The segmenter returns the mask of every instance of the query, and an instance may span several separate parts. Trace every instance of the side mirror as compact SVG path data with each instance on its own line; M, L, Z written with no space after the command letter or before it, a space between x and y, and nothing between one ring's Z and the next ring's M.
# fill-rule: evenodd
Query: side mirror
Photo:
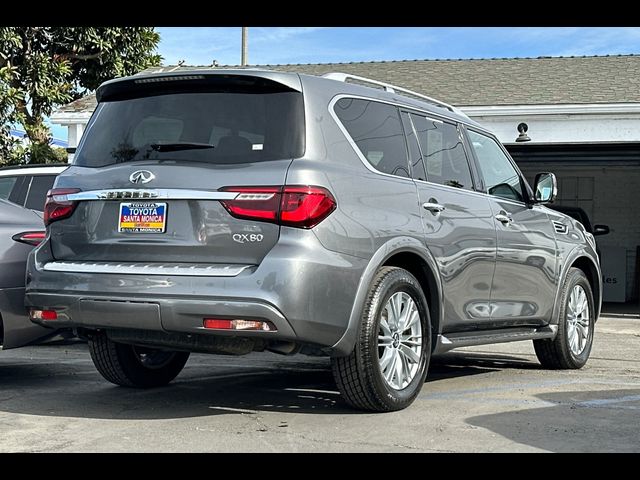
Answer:
M534 185L535 203L544 204L553 202L557 195L557 181L556 176L552 173L540 173L536 175Z
M593 235L596 236L602 235L606 235L610 233L610 229L608 225L603 225L597 224L593 226Z

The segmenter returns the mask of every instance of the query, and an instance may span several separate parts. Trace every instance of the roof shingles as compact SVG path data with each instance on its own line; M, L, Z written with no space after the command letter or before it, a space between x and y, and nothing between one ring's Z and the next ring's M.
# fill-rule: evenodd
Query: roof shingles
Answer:
M516 58L496 59L418 60L313 64L257 65L250 67L317 75L333 72L344 72L398 85L458 106L610 103L629 103L640 102L640 55L620 55L616 56ZM95 106L95 97L90 95L60 108L58 112L73 112L92 111ZM144 72L159 72L182 69L209 69L213 67L169 66L149 69Z

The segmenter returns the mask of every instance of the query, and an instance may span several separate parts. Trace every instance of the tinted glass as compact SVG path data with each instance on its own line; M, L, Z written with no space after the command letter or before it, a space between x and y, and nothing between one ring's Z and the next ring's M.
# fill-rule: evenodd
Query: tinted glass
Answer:
M406 144L398 110L395 106L361 99L343 98L336 103L334 108L336 114L363 155L374 168L381 172L404 177L410 177L407 156Z
M39 211L43 211L47 192L51 189L55 180L56 176L52 175L42 175L40 176L34 176L31 182L26 199L25 206L28 208Z
M80 166L97 167L123 162L147 159L208 162L217 164L234 163L247 163L299 157L304 154L304 112L301 92L260 92L258 88L255 93L215 92L180 92L108 101L100 103L76 152L73 163Z
M455 125L412 114L412 118L422 152L428 181L447 186L466 189L473 189L472 178L463 145Z
M32 177L29 175L22 175L17 177L17 179L9 195L8 200L13 203L20 205L24 205L25 200L27 191Z
M485 185L489 194L513 200L524 201L524 197L519 174L508 158L496 142L491 138L469 130L469 138L478 159L480 173L484 179Z
M408 150L412 176L418 180L426 181L427 179L421 153L413 126L410 119L409 114L403 112L401 115L403 124L407 138Z
M0 177L0 199L7 200L16 182L17 177Z

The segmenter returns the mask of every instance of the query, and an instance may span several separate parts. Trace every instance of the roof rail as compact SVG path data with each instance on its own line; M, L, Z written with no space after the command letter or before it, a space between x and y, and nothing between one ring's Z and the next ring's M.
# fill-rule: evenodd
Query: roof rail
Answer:
M56 162L58 163L38 164L30 164L8 165L0 166L0 170L8 170L23 169L38 168L61 167L68 167L72 165L69 163Z
M346 73L338 72L333 72L322 75L323 79L324 78L340 81L346 83L348 79L351 79L366 83L383 87L384 90L391 93L402 93L411 95L417 97L437 106L447 109L464 117L469 118L466 114L456 107L436 99L416 92L402 87L364 77Z

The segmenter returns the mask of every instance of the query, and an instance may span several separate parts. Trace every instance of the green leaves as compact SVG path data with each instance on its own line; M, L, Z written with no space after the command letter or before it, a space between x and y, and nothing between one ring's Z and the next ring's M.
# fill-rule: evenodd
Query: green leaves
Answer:
M159 41L159 34L151 27L0 27L0 125L0 165L9 162L32 162L43 163L56 157L49 144L50 132L43 122L44 116L50 115L56 106L66 103L85 94L89 90L94 90L105 81L116 77L131 75L151 66L159 65L161 58L155 51ZM18 148L17 143L9 136L9 127L20 123L27 133L31 144Z

